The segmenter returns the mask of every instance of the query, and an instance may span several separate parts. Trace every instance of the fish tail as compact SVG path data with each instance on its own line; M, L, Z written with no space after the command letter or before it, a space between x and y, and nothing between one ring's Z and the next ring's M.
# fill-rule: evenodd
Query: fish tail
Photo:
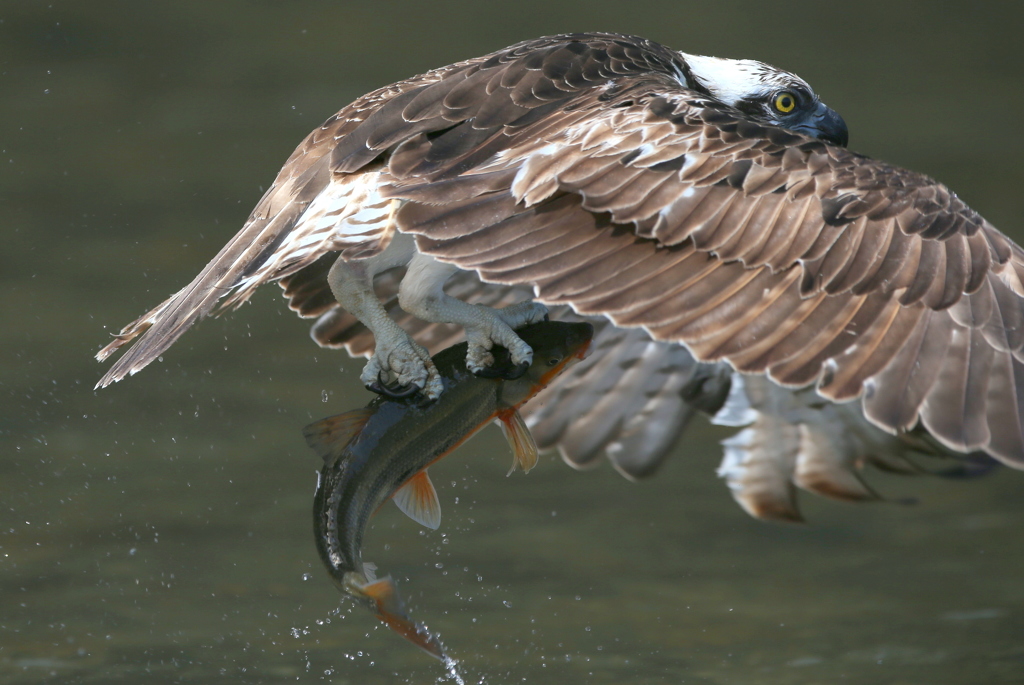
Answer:
M345 575L344 586L346 591L362 600L368 601L379 620L392 630L436 658L444 661L446 657L442 644L425 626L412 620L409 616L393 581L390 577L372 580L367 579L365 575L352 572Z

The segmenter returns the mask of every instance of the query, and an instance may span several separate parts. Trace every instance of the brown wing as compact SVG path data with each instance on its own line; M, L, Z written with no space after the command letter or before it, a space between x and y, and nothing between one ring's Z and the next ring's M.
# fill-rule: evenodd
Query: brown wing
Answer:
M329 238L318 221L308 221L303 228L300 221L310 206L325 189L334 189L335 206L350 197L365 198L367 185L356 174L332 184L329 154L334 139L359 123L380 102L402 92L403 83L361 98L313 131L293 153L240 231L188 285L155 308L123 328L113 341L96 355L100 362L140 334L144 334L101 378L96 387L104 387L140 370L159 356L192 325L209 314L221 298L236 292L228 304L240 304L261 283L288 275L316 260L324 251L342 249L347 246ZM382 231L378 230L366 237L380 241Z
M863 396L865 413L880 426L899 431L920 420L948 445L963 450L982 448L1009 462L1024 462L1021 428L1022 369L1021 252L939 183L778 129L762 127L682 86L686 67L673 52L641 39L596 34L540 39L397 84L357 101L300 146L248 223L191 285L131 325L99 355L101 359L152 325L146 336L102 378L101 386L144 367L228 292L270 262L308 206L342 179L375 169L397 179L387 195L407 202L398 216L402 229L417 234L420 250L476 271L489 281L534 286L543 301L570 304L579 312L605 315L621 326L646 328L656 339L686 343L699 359L721 360L795 386L817 381L821 394L839 401ZM338 246L322 241L311 252L295 253L260 278L282 278Z
M391 171L402 180L384 194L407 201L398 214L399 230L417 234L419 250L479 273L488 282L531 285L542 302L571 305L580 314L605 315L617 326L646 328L655 339L685 343L700 361L726 360L742 372L765 373L781 384L800 386L816 382L820 394L839 402L862 397L866 416L887 431L904 431L920 421L947 446L962 451L982 449L1011 464L1024 464L1024 367L1019 358L1024 340L1024 308L1021 300L1024 253L940 184L922 176L787 132L755 124L686 92L647 82L590 94L590 101L505 138L503 149L488 148L486 160L467 170L464 162L475 154L465 150L448 158L426 137L399 148Z
M685 66L674 52L646 40L612 34L577 34L551 37L525 42L486 56L447 66L370 93L349 105L308 136L294 152L243 228L189 285L123 329L96 357L102 360L139 335L145 334L98 382L100 388L142 369L171 345L190 326L211 312L219 299L233 293L226 305L241 303L261 284L293 274L331 251L342 251L350 258L369 257L388 243L391 226L382 220L391 213L381 206L375 190L388 181L388 167L412 171L403 160L420 161L415 152L423 140L452 168L471 168L505 146L506 139L517 131L563 115L589 91L619 79L667 78L667 74L682 74ZM331 230L347 220L349 229Z
M683 346L651 340L644 330L616 328L605 321L597 326L597 332L587 358L564 373L522 409L527 423L541 449L557 448L566 462L577 468L591 467L603 454L626 478L637 479L652 475L670 452L692 419L699 413L714 415L722 405L728 392L732 371L726 364L700 364Z
M732 370L725 364L701 364L681 345L654 341L641 329L618 329L602 316L589 319L597 330L588 358L562 374L521 410L541 450L557 449L565 461L576 468L592 467L603 454L620 473L632 479L653 475L696 413L714 414L726 399ZM313 339L323 347L344 348L350 355L370 357L374 348L373 333L335 302L325 278L335 256L332 252L298 273L281 280L291 308L304 318L317 318L312 330ZM378 275L373 285L388 314L419 343L434 353L462 340L465 332L456 326L429 323L406 314L398 305L399 284L406 270L397 268ZM530 287L485 284L471 271L456 273L445 286L446 293L465 302L502 307L531 298ZM549 315L556 320L581 320L565 306L553 307Z
M565 461L576 468L594 467L603 454L622 475L634 479L653 475L697 413L714 415L714 422L745 429L723 442L725 455L719 471L735 498L748 513L763 519L801 521L796 494L798 489L849 501L881 499L861 475L866 464L904 473L923 473L917 462L931 462L944 451L915 434L890 436L866 421L859 406L826 402L811 389L784 388L757 376L737 376L727 364L699 364L682 345L654 341L641 329L622 329L601 318L591 319L597 330L588 358L562 374L521 410L541 450L557 449ZM317 290L329 291L322 277L331 263L327 259L319 270L313 266L285 280L292 307L305 316L319 316L313 337L323 346L344 347L352 356L370 355L374 342L371 332L331 300L324 308L314 306ZM462 339L462 331L449 325L425 323L402 312L397 305L398 286L405 270L396 269L377 276L375 287L390 314L423 345L436 352ZM531 290L520 286L485 285L471 272L459 272L448 282L448 292L467 302L502 306L528 298ZM578 319L564 306L552 309L553 319Z
M867 421L858 405L827 403L810 388L794 389L771 384L764 377L736 375L727 364L699 364L682 345L654 341L641 329L616 328L603 318L591 319L597 330L588 358L559 376L521 410L541 450L557 449L565 461L576 468L594 467L603 454L622 475L634 479L653 475L697 413L713 415L715 423L744 428L740 433L722 442L726 452L719 471L736 499L750 515L768 520L802 521L796 495L798 489L851 502L880 499L861 474L867 464L902 473L925 473L917 463L933 462L935 456L951 456L918 434L888 435ZM353 356L368 356L374 348L373 334L331 299L324 278L330 259L283 280L291 307L304 316L320 316L312 333L321 346L344 347ZM452 326L423 322L402 312L396 303L403 268L380 274L374 286L389 313L424 346L436 352L462 339L462 331ZM503 306L528 298L529 288L483 284L472 272L459 272L448 282L447 291L467 302ZM552 317L561 320L578 318L563 306L552 309ZM316 292L328 293L321 301Z

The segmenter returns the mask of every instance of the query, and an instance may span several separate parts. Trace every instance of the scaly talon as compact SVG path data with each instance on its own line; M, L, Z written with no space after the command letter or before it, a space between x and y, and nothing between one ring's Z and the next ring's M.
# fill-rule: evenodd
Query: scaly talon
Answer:
M513 330L543 320L547 314L547 307L529 300L499 309L479 304L470 304L449 295L443 289L444 283L458 270L454 265L441 262L433 257L419 253L411 258L399 292L398 304L406 312L425 321L436 323L450 323L464 327L467 342L466 367L470 372L479 374L489 367L497 365L503 369L497 373L503 378L511 366L530 365L533 356L530 348ZM508 350L507 362L496 361L492 349L496 345ZM386 327L391 319L381 322Z
M524 326L542 321L547 321L549 313L545 305L531 301L526 301L498 309L494 310L500 319L513 329L516 329Z
M444 387L427 350L403 333L397 340L389 340L382 337L373 356L366 365L360 377L364 385L373 392L395 399L409 397L421 391L427 399L436 399Z
M527 369L532 362L532 350L512 329L541 321L547 316L547 308L540 304L528 301L500 309L495 309L479 306L493 316L483 317L483 321L466 327L467 340L469 344L467 354L467 368L476 375L484 375L485 370L497 364L491 350L495 344L507 348L510 365ZM503 370L485 377L499 377L508 379L509 370Z

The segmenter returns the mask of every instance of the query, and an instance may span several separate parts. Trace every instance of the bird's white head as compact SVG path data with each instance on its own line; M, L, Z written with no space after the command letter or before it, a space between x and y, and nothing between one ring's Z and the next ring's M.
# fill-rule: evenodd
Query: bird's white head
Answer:
M823 104L808 83L797 75L756 60L731 59L680 53L689 68L689 87L705 93L754 120L808 135L836 145L845 146L848 140L848 132L845 122L837 113Z

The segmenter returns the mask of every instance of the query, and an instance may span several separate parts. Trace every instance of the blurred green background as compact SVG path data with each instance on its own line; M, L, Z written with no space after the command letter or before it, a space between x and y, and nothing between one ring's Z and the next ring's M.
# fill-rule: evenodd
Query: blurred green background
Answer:
M0 681L7 683L422 683L445 679L441 667L342 602L315 558L309 514L317 464L300 437L303 424L368 400L356 379L361 363L316 347L272 287L235 315L205 322L142 374L99 393L91 390L102 369L90 357L124 324L185 284L239 227L288 154L307 132L352 99L385 83L540 35L587 29L636 33L688 52L760 59L798 72L848 121L853 149L938 177L1017 241L1024 239L1021 113L1024 109L1024 4L894 2L450 2L31 2L8 0L0 6L0 309ZM468 683L1024 683L1024 477L1007 469L972 483L874 476L872 483L895 498L916 496L919 506L845 506L804 497L809 527L768 526L746 518L714 475L725 430L696 425L657 479L632 485L605 468L576 474L550 456L527 477L504 478L508 457L496 430L485 431L437 469L444 519L440 531L425 532L387 507L368 536L367 557L398 578L418 617L442 634Z

